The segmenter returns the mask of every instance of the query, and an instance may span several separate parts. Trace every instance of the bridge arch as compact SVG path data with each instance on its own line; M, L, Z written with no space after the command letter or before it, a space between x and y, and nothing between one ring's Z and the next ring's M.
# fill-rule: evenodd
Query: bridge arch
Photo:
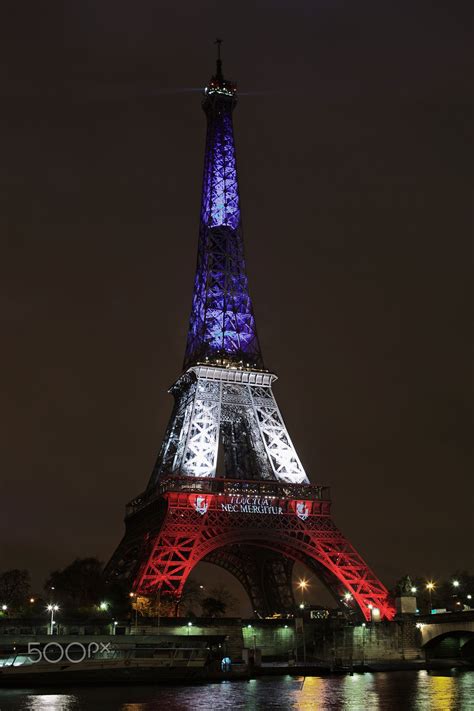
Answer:
M437 635L433 637L423 645L425 653L427 659L466 659L466 661L474 659L474 631L464 630L454 630L454 629Z

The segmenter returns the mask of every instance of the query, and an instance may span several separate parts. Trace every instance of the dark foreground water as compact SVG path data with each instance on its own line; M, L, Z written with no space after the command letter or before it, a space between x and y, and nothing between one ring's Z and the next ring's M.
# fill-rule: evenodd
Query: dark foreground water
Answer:
M65 691L31 690L0 690L0 711L202 711L273 709L338 709L394 711L446 711L474 709L474 672L461 672L453 676L431 675L424 671L414 672L397 672L318 678L270 677L244 682L222 682L203 686L175 687L155 687L151 686L84 688Z

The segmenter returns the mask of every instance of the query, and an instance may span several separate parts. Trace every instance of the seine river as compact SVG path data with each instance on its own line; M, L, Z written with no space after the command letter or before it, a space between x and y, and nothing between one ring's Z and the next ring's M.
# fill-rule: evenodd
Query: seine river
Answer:
M36 690L0 690L0 711L189 711L214 711L242 709L250 711L257 709L337 709L395 711L446 711L474 709L474 672L460 672L454 676L430 675L424 671L414 672L397 672L318 678L270 677L244 682L222 682L203 686L175 687L154 687L150 686L85 688L59 693Z

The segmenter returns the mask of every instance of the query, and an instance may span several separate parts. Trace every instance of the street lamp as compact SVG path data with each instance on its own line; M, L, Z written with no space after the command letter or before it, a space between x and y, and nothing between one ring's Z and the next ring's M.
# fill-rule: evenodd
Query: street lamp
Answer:
M460 582L458 580L454 580L453 579L452 584L454 588L458 588L460 586Z
M299 588L301 592L302 598L302 603L300 604L300 608L304 609L304 594L308 586L308 582L307 580L303 578L298 581L297 585Z
M109 603L105 601L104 601L100 603L99 608L102 611L107 611L109 606Z
M345 592L344 597L344 601L345 599L346 603L350 602L353 598L352 594L349 592Z
M417 592L417 588L414 586L412 586L411 589L411 593L413 593L413 594Z
M432 612L432 592L435 588L436 586L434 582L430 581L426 584L426 588L429 592L430 610L430 615Z
M51 614L50 619L50 635L53 635L53 630L55 622L54 621L54 612L58 611L60 607L56 604L49 604L47 607L47 612L48 610Z
M131 600L132 610L134 607L135 611L135 629L137 629L138 625L138 599L135 592L131 592L130 591L129 596ZM134 598L136 598L135 603L133 602Z

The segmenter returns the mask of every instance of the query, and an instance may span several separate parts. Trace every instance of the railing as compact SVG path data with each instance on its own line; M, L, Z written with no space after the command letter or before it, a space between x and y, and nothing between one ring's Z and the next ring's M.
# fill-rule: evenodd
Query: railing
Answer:
M274 480L244 480L213 478L179 477L167 476L160 480L155 490L151 493L144 492L129 503L126 508L126 516L131 515L151 503L168 491L191 493L200 493L232 496L241 495L254 495L264 497L269 497L312 500L330 500L330 487L305 484L291 484Z

